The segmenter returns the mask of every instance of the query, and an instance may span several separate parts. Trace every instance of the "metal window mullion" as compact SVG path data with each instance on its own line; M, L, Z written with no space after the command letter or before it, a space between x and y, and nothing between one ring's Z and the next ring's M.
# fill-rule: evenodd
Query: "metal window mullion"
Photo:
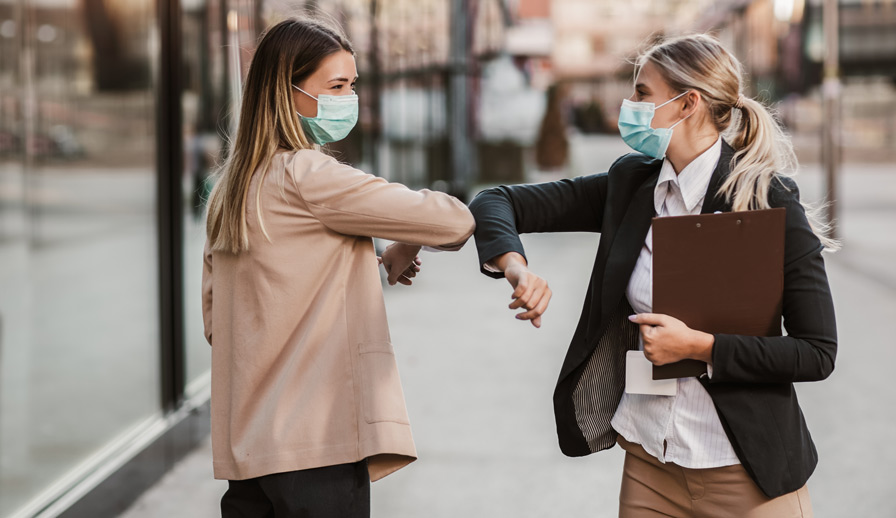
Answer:
M170 411L177 407L184 396L185 378L183 279L183 211L180 179L182 174L183 152L181 140L182 130L180 57L181 42L180 0L158 0L159 64L158 68L156 133L157 153L157 186L159 257L159 286L161 401L164 411Z

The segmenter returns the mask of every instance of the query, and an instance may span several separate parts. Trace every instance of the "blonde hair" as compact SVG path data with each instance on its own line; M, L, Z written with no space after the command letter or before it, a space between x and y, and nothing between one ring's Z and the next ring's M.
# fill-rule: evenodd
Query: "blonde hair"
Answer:
M760 102L743 95L743 68L740 62L713 37L705 34L696 34L669 39L654 46L641 55L636 63L636 75L647 62L654 64L671 88L680 92L691 90L697 91L706 105L709 118L719 132L723 134L735 151L731 164L731 172L719 189L735 211L769 208L768 197L771 183L778 176L793 176L798 168L798 162L790 139L768 108ZM810 224L825 248L833 250L839 248L839 244L827 236L828 226L819 222L814 209L805 205Z
M217 174L216 183L209 200L206 228L211 250L237 254L249 250L246 210L251 179L258 170L260 186L263 181L271 159L279 147L289 150L312 149L314 145L304 133L294 105L292 86L302 82L315 72L325 57L340 51L354 52L349 42L336 25L317 20L292 18L276 24L264 33L256 50L245 82L237 130L228 157ZM257 217L263 234L270 241L262 219L261 190L258 188L256 200Z

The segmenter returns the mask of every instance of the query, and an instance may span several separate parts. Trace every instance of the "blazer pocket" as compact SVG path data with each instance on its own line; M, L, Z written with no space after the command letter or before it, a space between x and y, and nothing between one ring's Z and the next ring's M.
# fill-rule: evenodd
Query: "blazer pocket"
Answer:
M362 342L359 347L360 355L361 391L360 397L361 403L361 413L367 423L388 422L394 422L402 424L409 424L406 407L395 357L391 342Z

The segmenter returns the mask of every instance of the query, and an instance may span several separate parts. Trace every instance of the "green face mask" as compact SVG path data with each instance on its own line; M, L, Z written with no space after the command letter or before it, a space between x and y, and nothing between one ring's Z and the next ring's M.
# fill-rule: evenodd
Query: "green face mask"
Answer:
M317 101L317 117L305 117L299 114L303 130L310 139L320 145L341 140L346 137L358 121L358 98L356 94L336 96L326 95L313 96L293 84L293 87Z

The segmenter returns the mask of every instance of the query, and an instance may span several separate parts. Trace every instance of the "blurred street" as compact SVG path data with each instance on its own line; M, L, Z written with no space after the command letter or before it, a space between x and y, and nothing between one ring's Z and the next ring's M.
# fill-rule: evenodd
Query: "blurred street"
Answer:
M448 517L543 517L576 515L604 518L615 517L622 459L620 448L576 460L563 456L556 445L551 400L555 379L576 322L599 237L594 234L524 236L532 268L549 280L555 295L540 330L511 318L509 285L480 275L473 242L457 253L424 254L423 271L412 287L387 287L385 291L391 328L420 459L407 468L372 485L373 518ZM896 418L896 394L890 381L896 356L890 329L896 313L896 231L896 176L889 165L861 166L844 165L841 196L843 251L826 257L838 318L840 350L836 372L825 382L798 385L801 403L819 451L820 463L809 483L816 518L890 518L896 515L896 502L892 499L893 477L888 468L896 462L896 450L889 447ZM210 446L207 440L121 516L126 517L215 517L226 483L212 479ZM615 138L576 139L572 155L572 172L602 171L625 149ZM808 164L798 177L804 199L817 200L823 188L820 167Z

